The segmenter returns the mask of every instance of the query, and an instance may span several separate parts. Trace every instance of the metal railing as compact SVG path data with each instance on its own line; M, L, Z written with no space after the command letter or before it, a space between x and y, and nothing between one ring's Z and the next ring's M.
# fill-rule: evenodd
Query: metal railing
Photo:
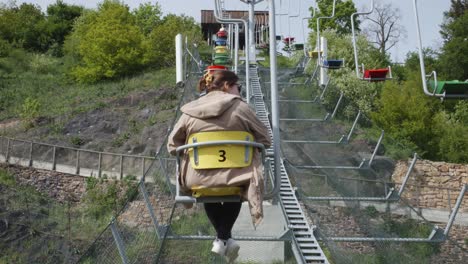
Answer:
M6 137L0 137L0 161L7 163L55 171L89 177L103 177L112 178L120 180L128 176L134 176L141 180L150 163L154 161L155 157L96 151L56 145Z

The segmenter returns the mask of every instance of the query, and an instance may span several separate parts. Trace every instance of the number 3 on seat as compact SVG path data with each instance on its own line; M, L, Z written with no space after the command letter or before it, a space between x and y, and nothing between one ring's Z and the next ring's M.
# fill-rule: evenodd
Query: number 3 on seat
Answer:
M229 141L245 141L254 142L254 138L252 134L244 131L212 131L208 132L201 132L190 135L187 143L190 144L196 143L225 141L228 143L222 144L218 144L210 146L202 146L191 148L189 150L189 154L191 166L196 169L207 169L230 168L237 168L246 167L250 165L252 161L253 152L253 148L254 147L240 144L229 144Z

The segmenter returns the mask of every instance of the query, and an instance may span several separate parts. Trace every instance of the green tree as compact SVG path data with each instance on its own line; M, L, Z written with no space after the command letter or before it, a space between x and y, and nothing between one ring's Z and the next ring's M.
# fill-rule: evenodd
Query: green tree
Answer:
M444 13L444 21L441 26L441 30L440 32L444 40L444 44L441 51L440 60L440 69L443 76L447 79L453 79L464 80L468 79L468 45L466 44L468 35L468 1L464 0L451 0L451 7L449 11Z
M434 131L436 136L434 140L438 145L437 159L455 163L468 163L468 137L465 136L468 135L468 102L466 101L460 100L455 107L455 111L450 114L445 111L441 111L434 116Z
M138 5L140 6L132 12L136 19L136 23L140 29L145 35L149 35L153 29L157 26L161 24L162 20L161 18L162 14L161 8L159 4L152 5L151 3L146 3Z
M366 21L368 22L368 26L365 30L372 41L372 43L376 45L380 51L383 57L387 57L387 51L393 47L402 39L406 37L406 31L404 27L400 24L401 18L400 12L399 8L395 7L390 3L385 4L376 4L373 13L366 16Z
M47 7L47 28L50 35L52 39L52 45L56 50L53 55L62 55L61 48L66 36L72 31L73 25L75 21L83 12L83 7L74 5L69 5L65 3L61 0L57 0L55 4L52 4Z
M0 6L0 30L1 34L0 37L17 47L25 48L25 49L33 51L46 51L50 42L50 36L47 30L47 22L45 16L38 5L22 3L18 8L14 3L8 6L4 5Z
M67 43L65 49L68 55L73 58L78 65L74 66L71 73L74 78L81 82L94 82L103 79L115 78L124 75L133 73L142 68L145 64L144 56L146 52L144 41L144 36L136 24L135 18L129 11L129 7L116 0L106 0L100 4L97 11L92 11L86 12L77 22L71 35L66 41Z
M148 46L150 47L150 51L148 54L149 61L155 66L160 67L167 67L175 64L175 36L180 33L187 37L191 43L199 44L203 43L200 26L195 21L192 17L183 16L178 16L171 14L164 17L162 24L157 27L150 33Z
M374 107L374 100L379 94L380 84L371 83L362 81L356 77L355 68L354 57L351 34L340 34L334 28L323 31L322 36L327 39L328 47L328 58L343 58L346 64L346 68L339 71L329 71L332 81L332 85L336 85L345 95L350 100L354 102L360 109L366 113L370 112ZM359 56L359 62L364 64L368 68L378 68L385 64L385 60L381 58L381 54L367 39L364 34L357 34L356 43ZM315 43L316 35L311 34L309 43ZM337 98L329 98L332 104L336 103Z
M322 31L328 29L335 29L340 34L348 34L352 31L350 18L353 13L358 12L352 0L336 0L335 16L330 19L320 19L320 30ZM309 28L316 30L317 20L318 17L326 17L331 16L333 9L333 0L321 0L317 2L319 10L318 11L314 18L309 20ZM359 31L360 20L357 17L355 21L355 28ZM311 12L313 7L312 6L310 10Z
M433 130L433 116L439 109L437 101L432 100L421 92L421 82L418 75L412 75L410 80L400 85L393 82L386 82L380 98L377 102L377 110L371 114L372 119L379 127L383 129L393 138L407 145L412 145L419 154L425 158L432 159L437 157L438 149L438 144L434 142L435 134Z

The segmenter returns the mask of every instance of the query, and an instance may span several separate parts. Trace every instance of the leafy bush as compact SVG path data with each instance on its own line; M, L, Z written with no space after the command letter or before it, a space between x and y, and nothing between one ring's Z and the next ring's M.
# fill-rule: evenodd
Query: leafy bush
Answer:
M0 184L7 185L5 186L10 186L10 187L15 185L16 183L16 181L13 175L12 175L7 171L3 169L0 169Z
M437 151L437 147L432 139L434 139L434 132L432 131L433 117L437 106L434 101L424 95L420 90L420 81L410 80L401 85L391 82L386 82L382 94L377 103L378 108L375 112L371 113L372 120L380 127L386 131L391 137L401 142L414 143L418 154L427 158L432 158Z
M125 201L126 200L119 197L119 189L116 181L108 181L105 185L97 179L89 176L86 180L86 193L84 199L86 206L86 214L96 219L100 219L104 217L108 217L111 213L116 212L121 208Z
M154 28L152 32L150 33L146 44L149 49L149 51L146 56L149 63L158 67L167 67L175 65L175 49L174 40L176 35L180 33L189 39L191 43L199 44L204 43L200 34L201 30L199 26L192 17L183 16L178 16L170 14L164 18L162 24Z
M28 128L34 126L35 121L39 116L40 102L36 99L31 97L27 97L23 103L20 110L20 116L23 120L26 128Z
M136 24L134 16L130 12L128 6L124 5L118 1L106 0L99 6L98 11L90 11L79 18L70 37L66 39L65 50L68 55L78 60L77 65L73 67L71 75L77 80L81 82L95 82L102 79L108 79L136 72L141 69L145 63L144 58L145 51L144 40L144 36Z
M443 160L455 163L468 163L468 152L466 151L468 148L468 139L466 135L468 134L468 102L464 101L460 101L455 108L455 112L451 114L444 111L437 113L434 117L434 132L435 136L434 141L438 143L438 154L437 158Z

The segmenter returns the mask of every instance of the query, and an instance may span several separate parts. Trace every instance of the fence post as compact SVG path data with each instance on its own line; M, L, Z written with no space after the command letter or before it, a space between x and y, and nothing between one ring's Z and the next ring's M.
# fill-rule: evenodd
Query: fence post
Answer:
M56 168L56 146L53 146L53 161L52 170L54 170L55 172Z
M115 218L114 218L111 223L110 226L113 237L116 245L123 264L128 264L129 262L127 255L126 257L126 252L124 244L120 233L115 222Z
M142 174L141 178L142 180L145 174L145 157L142 157Z
M8 138L7 141L7 145L6 158L5 156L6 160L5 159L6 163L9 163L10 149L10 138Z
M31 140L30 144L30 148L29 159L29 167L32 167L33 165L33 157L32 159L33 151L33 143Z
M76 175L79 175L80 173L80 151L78 148L76 156Z
M101 170L102 158L102 154L103 153L99 152L98 163L98 177L101 178Z
M120 180L124 179L123 178L123 162L124 156L122 155L120 155Z

